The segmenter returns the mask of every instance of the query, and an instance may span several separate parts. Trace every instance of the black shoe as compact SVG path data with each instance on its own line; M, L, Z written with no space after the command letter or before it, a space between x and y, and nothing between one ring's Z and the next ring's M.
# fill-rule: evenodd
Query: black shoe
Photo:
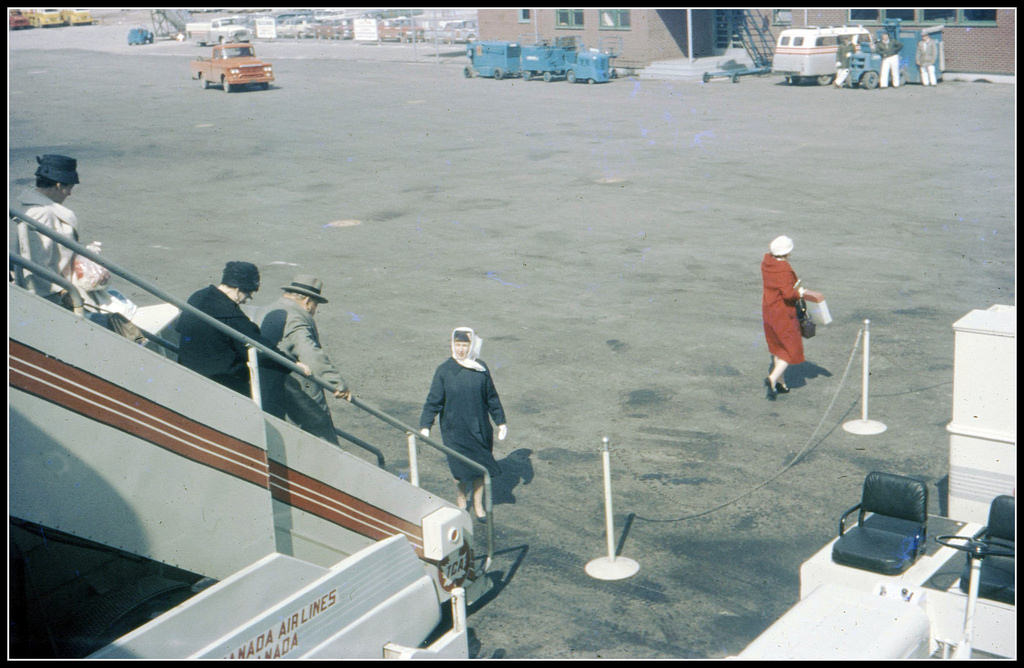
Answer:
M790 392L790 388L784 384L780 382L775 384L775 390L777 394L784 394Z
M771 383L770 378L766 377L764 380L764 384L766 388L766 399L773 401L776 399L776 392Z

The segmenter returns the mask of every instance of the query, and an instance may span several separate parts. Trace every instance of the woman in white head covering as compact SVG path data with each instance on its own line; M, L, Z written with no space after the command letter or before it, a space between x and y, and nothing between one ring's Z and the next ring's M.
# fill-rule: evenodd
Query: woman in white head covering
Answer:
M486 467L492 477L501 472L493 454L493 434L491 419L498 427L498 439L503 440L507 434L505 414L488 368L482 360L477 359L483 341L469 327L458 327L451 334L451 357L437 367L421 414L419 426L422 434L427 437L436 416L440 412L440 424L443 443L448 447ZM481 520L486 519L483 504L483 478L480 473L455 457L447 457L452 476L457 480L457 505L465 508L471 487L475 514Z
M792 239L786 236L780 236L771 241L769 253L764 255L761 265L763 284L762 308L764 331L768 348L773 360L772 369L763 382L766 387L766 398L774 401L778 393L788 393L789 389L784 380L784 372L789 365L799 364L805 361L800 327L796 312L796 302L808 293L820 297L820 293L809 291L799 285L799 281L788 260L794 246Z

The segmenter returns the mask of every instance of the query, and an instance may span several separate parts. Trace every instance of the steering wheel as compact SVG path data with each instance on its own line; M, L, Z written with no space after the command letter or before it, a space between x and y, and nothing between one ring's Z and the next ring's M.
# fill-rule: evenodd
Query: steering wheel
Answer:
M965 536L949 535L935 536L936 541L942 545L961 551L967 552L970 558L982 559L988 556L996 556L1015 557L1015 552L1013 548L988 541ZM964 541L961 545L955 541Z

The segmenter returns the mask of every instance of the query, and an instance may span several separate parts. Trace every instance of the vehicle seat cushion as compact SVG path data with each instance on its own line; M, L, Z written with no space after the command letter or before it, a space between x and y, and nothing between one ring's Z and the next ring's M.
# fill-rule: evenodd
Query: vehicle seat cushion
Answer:
M1015 510L1015 500L1013 496L1003 495L997 497L992 501L987 525L987 533L989 537L1012 543L1015 541L1015 526L1014 522Z
M916 560L920 543L923 539L924 529L920 523L905 521L888 521L889 526L898 523L904 525L898 530L881 529L863 525L854 526L843 534L833 546L832 557L835 562L844 565L889 575L899 574L908 569Z
M988 556L982 560L978 593L979 597L1015 605L1015 558L1003 556ZM969 592L970 560L967 560L960 577L960 588L965 593Z
M921 523L927 522L927 488L923 482L904 476L876 471L868 474L865 480L862 495L862 509L866 511Z
M1015 605L1015 557L992 555L982 559L978 592L979 597ZM983 533L986 541L996 546L1007 548L1011 550L1015 550L1015 528L1014 524L1015 500L1013 496L1002 495L995 498L990 505L988 523ZM965 593L969 591L969 580L971 572L971 562L967 559L960 578L960 587Z

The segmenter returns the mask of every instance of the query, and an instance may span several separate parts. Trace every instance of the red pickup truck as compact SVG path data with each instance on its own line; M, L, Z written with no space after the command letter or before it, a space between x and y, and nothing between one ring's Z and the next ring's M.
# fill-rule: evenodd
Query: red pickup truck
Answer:
M403 18L380 21L378 25L378 33L380 41L388 41L393 40L405 43L415 41L420 42L425 41L425 29L421 27L416 27L411 19Z
M190 62L191 78L199 81L204 89L212 85L220 85L226 93L247 85L254 84L265 90L274 79L272 66L256 57L253 45L245 43L230 43L213 47L211 59L201 57Z

